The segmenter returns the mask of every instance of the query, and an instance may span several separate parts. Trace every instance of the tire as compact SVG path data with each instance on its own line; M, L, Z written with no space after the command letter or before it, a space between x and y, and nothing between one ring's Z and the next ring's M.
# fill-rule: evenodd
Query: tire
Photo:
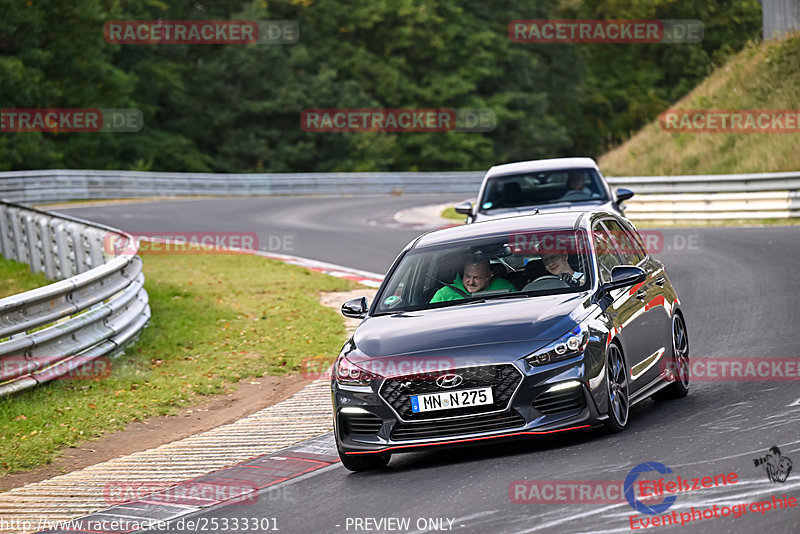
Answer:
M628 372L620 347L615 343L611 343L607 349L606 362L606 381L609 404L608 411L608 419L603 423L607 433L618 433L625 429L628 421L630 402L629 395Z
M672 335L673 357L673 364L677 374L673 382L668 386L651 396L654 400L661 401L682 398L688 395L689 388L690 376L689 347L685 324L682 317L676 313L673 317Z
M345 454L340 448L339 456L344 467L353 472L360 472L380 469L386 466L391 458L391 454L387 453L361 455L355 456Z

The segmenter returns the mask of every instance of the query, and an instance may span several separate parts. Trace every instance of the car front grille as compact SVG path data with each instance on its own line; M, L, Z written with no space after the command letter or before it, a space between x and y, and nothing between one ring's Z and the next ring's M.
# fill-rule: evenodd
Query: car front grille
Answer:
M368 412L367 414L340 414L343 429L346 434L375 435L379 432L382 426L382 420L377 416Z
M512 411L499 414L486 414L448 420L406 423L398 422L394 427L391 434L393 440L406 440L432 438L441 438L517 428L524 426L526 422L520 414L513 410Z
M572 410L581 409L585 408L585 401L582 388L580 386L567 389L542 393L533 402L533 407L542 414L549 415Z
M499 364L456 369L389 378L385 380L380 389L380 396L406 421L416 421L501 411L507 408L509 402L522 378L520 371L513 364ZM470 389L491 386L494 404L417 413L412 412L410 396L429 393ZM463 379L462 383L453 390L443 389L436 385L436 378L446 374L457 374Z

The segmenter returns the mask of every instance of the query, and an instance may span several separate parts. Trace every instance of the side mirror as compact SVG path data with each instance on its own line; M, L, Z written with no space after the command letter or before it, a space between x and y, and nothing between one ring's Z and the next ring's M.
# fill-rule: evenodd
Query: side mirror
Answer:
M368 310L367 300L366 297L360 297L348 301L343 304L341 308L341 313L346 317L359 319L363 319L366 315Z
M464 215L471 215L472 209L472 203L468 201L465 201L455 206L456 213Z
M646 274L644 270L639 267L628 265L620 265L612 268L611 277L611 283L614 287L614 289L633 285L642 282L646 279Z
M612 268L611 277L611 281L605 283L601 285L594 299L595 302L603 297L613 290L634 285L645 281L647 276L644 270L639 267L628 265L620 265Z
M634 192L628 189L622 188L616 189L616 193L617 203L622 202L631 198L634 196Z

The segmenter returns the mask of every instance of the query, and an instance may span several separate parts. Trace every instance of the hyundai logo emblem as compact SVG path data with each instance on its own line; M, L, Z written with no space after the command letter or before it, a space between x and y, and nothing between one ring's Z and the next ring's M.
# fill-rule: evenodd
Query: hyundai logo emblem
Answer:
M435 382L438 387L443 388L453 388L458 386L462 384L463 380L463 376L456 374L445 374L437 378Z

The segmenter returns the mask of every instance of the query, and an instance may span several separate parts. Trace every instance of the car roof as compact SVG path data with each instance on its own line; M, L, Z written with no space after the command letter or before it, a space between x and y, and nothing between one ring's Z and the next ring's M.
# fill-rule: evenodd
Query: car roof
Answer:
M564 158L537 160L526 161L499 165L491 167L485 177L541 171L550 171L563 169L580 168L591 168L599 171L597 164L592 158L578 157L572 158Z
M467 240L504 235L510 235L522 232L549 230L562 230L585 226L587 221L596 217L609 215L617 218L615 214L602 210L594 210L592 211L570 211L548 212L529 215L495 219L433 231L422 235L417 240L412 248L421 248Z

